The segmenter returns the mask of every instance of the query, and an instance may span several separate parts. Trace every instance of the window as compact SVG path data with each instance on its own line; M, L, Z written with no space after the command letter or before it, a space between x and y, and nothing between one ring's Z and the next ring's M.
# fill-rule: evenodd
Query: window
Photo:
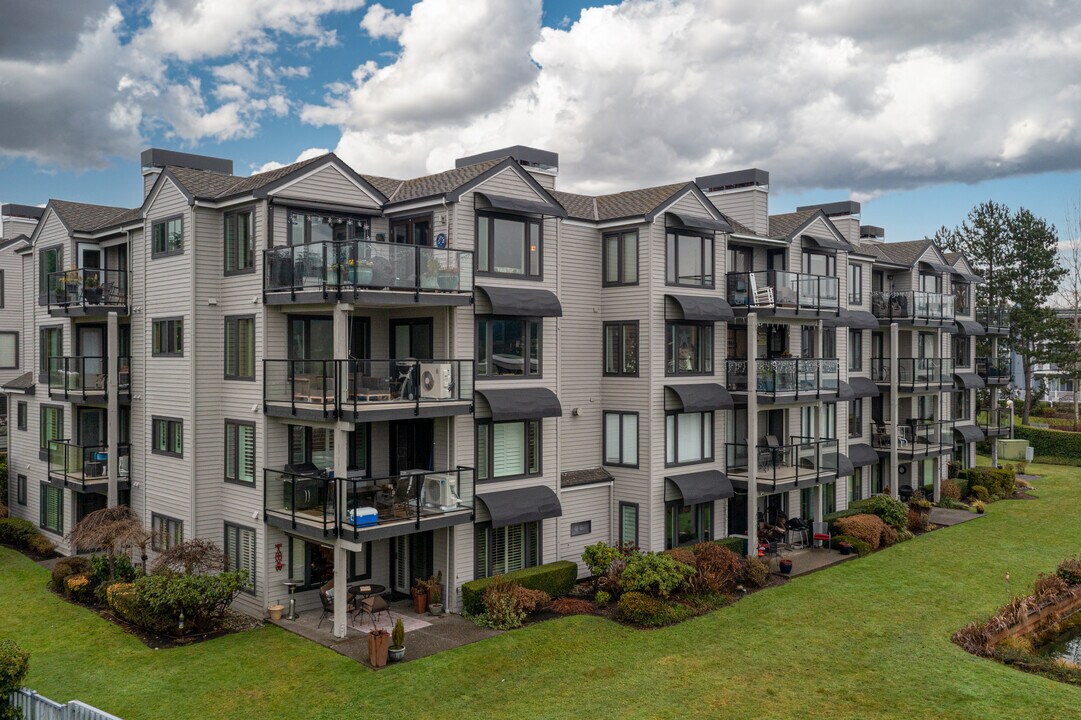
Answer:
M942 293L942 277L936 273L925 273L921 272L919 275L919 289L924 292L931 293Z
M535 521L492 529L489 524L477 526L475 538L476 562L476 578L489 577L538 565L540 557L541 530L539 522Z
M666 283L670 285L680 285L696 287L714 287L714 236L688 234L685 230L675 231L668 229L666 249Z
M228 569L246 571L247 575L244 586L247 591L254 594L257 576L256 534L254 530L226 523L224 527L224 548Z
M161 551L169 549L183 542L183 522L169 517L153 513L152 518L152 550Z
M848 498L849 505L862 499L862 467L855 467L853 475L849 477L848 482L849 493Z
M849 411L848 426L849 437L860 437L863 433L864 398L858 398L848 402Z
M224 366L224 378L228 380L255 380L255 320L253 316L247 317L225 317L224 345L225 351Z
M838 358L836 334L836 328L823 328L823 353L822 358Z
M479 480L499 479L541 474L541 420L529 420L514 422L500 422L482 421L477 424L476 434L477 476Z
M310 462L318 468L334 468L334 428L324 428L289 425L288 429L289 449L289 464L301 464ZM347 466L349 471L362 471L365 476L370 476L370 425L358 423L355 430L348 432L349 444Z
M850 305L858 305L862 304L862 266L854 263L849 263L849 291L848 300Z
M298 583L297 591L318 588L333 579L334 565L333 548L312 542L308 542L295 537L288 537L288 557L289 579ZM371 542L365 543L362 552L348 552L348 582L364 580L371 578Z
M591 534L591 521L572 522L570 526L570 536L572 537Z
M541 246L542 242L542 226L539 220L510 215L478 213L476 219L477 227L476 242L477 268L479 272L491 274L539 278L542 274Z
M817 327L810 325L803 325L800 329L800 358L815 358Z
M638 234L636 230L605 234L603 242L604 249L603 264L604 286L633 285L638 283Z
M153 440L152 453L177 457L183 457L183 421L178 419L154 417L152 421Z
M5 300L6 288L5 275L3 270L0 270L0 309L5 308Z
M709 502L692 505L684 505L680 502L671 502L666 505L666 517L665 535L666 549L671 549L677 547L691 545L710 540L712 536L713 502Z
M16 502L20 505L27 506L27 476L23 475L17 475L16 480Z
M836 482L821 484L823 509L823 516L829 515L836 512Z
M49 373L49 359L52 357L59 357L63 355L63 333L62 328L56 327L48 327L40 329L40 348L39 371L44 374Z
M255 485L255 427L254 423L225 420L225 481L251 485Z
M629 545L638 546L638 524L639 508L638 504L619 502L619 541L622 546Z
M154 320L152 326L152 355L157 356L183 356L183 318L169 318Z
M153 223L152 228L152 257L163 256L183 253L183 220L182 216L178 216Z
M64 408L53 406L40 406L40 449L49 451L51 442L65 439L64 424Z
M820 436L822 440L836 439L836 403L823 403L822 408L822 415L821 420L822 424ZM801 407L801 436L805 442L812 441L816 435L814 431L817 408L809 405Z
M969 303L970 291L968 283L954 282L953 285L955 308L957 314L965 315L969 313L970 309Z
M695 374L713 374L713 324L697 324L670 322L666 328L666 375Z
M807 251L803 251L803 273L819 276L835 276L835 256L822 253Z
M699 413L671 413L666 416L666 466L712 461L714 454L713 427L713 412L701 412Z
M249 209L225 214L224 220L224 271L226 275L235 274L254 271L253 211Z
M290 209L287 218L287 241L289 245L359 239L366 240L370 238L370 219L360 216L332 216L316 213L309 213Z
M27 402L17 402L17 429L24 431L28 429L28 406Z
M478 319L477 328L477 352L478 358L477 375L482 377L523 376L541 376L541 320L535 319L489 317Z
M953 349L954 365L959 368L967 368L971 367L970 339L967 337L959 335L954 335L953 340Z
M604 412L604 464L637 467L638 463L638 413Z
M19 367L18 360L18 332L0 332L0 369L14 369Z
M63 258L63 251L62 247L58 246L44 249L39 252L39 282L38 286L40 299L44 302L47 297L50 290L50 274L60 272L63 270L62 262Z
M963 390L953 393L953 420L970 420L970 391L966 390Z
M815 488L811 487L807 487L800 490L800 513L799 517L808 524L816 521L817 517L814 496Z
M639 325L637 320L627 322L610 322L604 323L604 374L612 376L626 375L637 376L638 372L638 337Z
M40 490L40 527L57 534L63 534L63 514L64 490L42 482Z
M863 330L849 330L848 354L849 358L848 369L851 371L862 371L863 346L862 340L863 338Z
M883 494L885 491L885 480L884 461L880 461L870 466L871 478L871 495Z

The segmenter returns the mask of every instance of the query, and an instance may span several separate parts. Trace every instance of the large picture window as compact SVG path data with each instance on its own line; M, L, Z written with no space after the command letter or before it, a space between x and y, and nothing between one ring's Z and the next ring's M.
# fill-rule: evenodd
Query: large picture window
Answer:
M490 213L478 213L476 219L476 252L478 272L491 274L538 278L542 276L542 225L539 220L523 217Z
M638 467L638 413L610 412L604 412L604 464L611 465L634 467Z
M40 449L49 451L51 442L65 439L64 422L64 409L56 406L41 406L40 411Z
M691 375L713 374L713 323L700 324L669 322L666 328L666 375L693 374Z
M498 422L482 421L477 423L476 432L477 480L502 479L541 474L541 420L536 420L510 422Z
M255 317L225 317L224 336L224 377L228 380L255 380Z
M667 234L666 255L666 284L698 287L714 287L714 240L713 236L690 234L686 231L669 229Z
M254 530L226 523L224 527L224 547L228 570L246 570L245 590L254 594L257 576L256 534Z
M294 465L310 463L321 469L334 468L334 428L309 427L294 425L288 426L289 464ZM370 425L357 423L354 430L348 433L349 446L347 463L349 471L362 471L366 477L370 475Z
M63 355L63 333L62 328L56 327L40 328L40 344L39 371L43 374L49 373L49 359L52 357L58 357Z
M697 544L712 539L713 509L714 502L709 502L691 505L685 505L680 502L671 502L666 505L665 512L665 537L666 549Z
M638 232L634 230L612 233L604 235L603 244L604 249L603 262L603 286L633 285L638 283Z
M477 578L494 576L538 565L540 561L541 529L539 522L535 521L492 529L489 525L478 525L475 532L476 574Z
M612 376L627 375L638 376L638 345L639 325L637 320L626 322L604 322L604 374Z
M43 482L40 487L40 527L57 534L63 534L64 490Z
M541 337L542 323L540 319L490 317L477 320L477 375L482 377L523 376L541 376Z
M287 217L287 241L289 245L359 239L365 240L370 237L370 219L362 216L334 216L317 213L312 213L296 210L289 210Z
M698 413L671 413L666 416L666 465L671 466L712 461L714 455L713 412L700 412Z
M18 358L18 332L0 332L0 369L15 369L19 367Z
M183 252L183 220L182 216L178 216L152 223L152 257L178 254Z
M224 274L235 274L254 271L253 211L249 209L225 214L224 220Z
M819 252L803 251L803 272L809 274L819 276L835 276L835 256Z
M249 485L255 485L255 434L256 430L255 423L225 420L225 481Z

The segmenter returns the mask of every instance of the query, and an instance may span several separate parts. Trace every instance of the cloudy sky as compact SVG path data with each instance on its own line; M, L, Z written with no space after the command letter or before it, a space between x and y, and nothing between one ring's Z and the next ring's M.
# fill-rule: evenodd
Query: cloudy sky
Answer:
M1061 226L1067 204L1081 196L1081 17L1076 0L678 0L629 0L613 5L565 0L429 0L418 2L347 0L84 0L59 3L5 0L0 35L0 201L39 204L52 197L129 206L140 202L137 157L141 148L159 146L233 158L241 175L331 148L359 171L403 178L448 168L458 156L512 144L530 144L560 153L562 189L597 193L681 180L716 171L758 167L771 171L773 212L791 210L796 204L851 198L864 201L864 222L886 226L889 239L919 238L944 223L955 224L974 203L987 198L1031 208Z

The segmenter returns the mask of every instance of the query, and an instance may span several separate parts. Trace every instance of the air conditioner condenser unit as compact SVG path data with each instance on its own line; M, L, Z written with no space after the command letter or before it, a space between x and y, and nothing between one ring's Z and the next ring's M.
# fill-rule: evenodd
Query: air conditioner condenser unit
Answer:
M451 363L422 363L420 365L420 398L425 399L451 399L453 395L453 369Z
M422 503L426 508L448 512L459 509L460 505L460 498L457 487L457 476L450 474L429 474L425 478L422 490Z

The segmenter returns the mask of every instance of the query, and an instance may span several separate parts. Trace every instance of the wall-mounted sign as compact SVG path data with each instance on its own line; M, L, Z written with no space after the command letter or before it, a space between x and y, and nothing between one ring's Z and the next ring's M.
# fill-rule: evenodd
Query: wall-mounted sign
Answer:
M447 237L446 233L441 233L437 234L435 241L435 247L442 249L447 247Z

